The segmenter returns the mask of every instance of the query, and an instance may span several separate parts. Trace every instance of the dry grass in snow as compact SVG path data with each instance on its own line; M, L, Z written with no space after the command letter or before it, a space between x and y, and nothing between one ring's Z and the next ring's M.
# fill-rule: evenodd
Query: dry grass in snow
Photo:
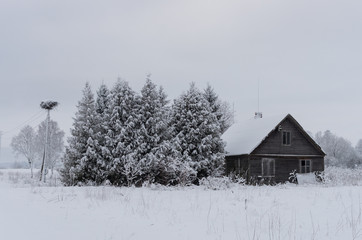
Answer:
M107 240L114 239L277 239L362 239L361 206L361 198L362 186L307 185L301 186L291 184L274 186L246 186L234 184L223 190L209 190L205 186L193 187L167 188L154 186L141 188L83 187L44 186L35 184L28 180L27 173L17 170L0 170L0 239L11 239L15 240L32 239L40 240L91 239Z

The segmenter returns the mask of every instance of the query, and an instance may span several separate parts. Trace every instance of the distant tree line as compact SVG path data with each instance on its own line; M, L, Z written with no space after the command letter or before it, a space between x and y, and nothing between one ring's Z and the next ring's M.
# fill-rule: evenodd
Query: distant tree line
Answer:
M162 87L157 87L148 76L140 93L136 93L126 81L119 79L111 89L103 84L97 90L95 98L89 83L85 85L82 98L78 103L70 138L63 159L64 166L61 170L62 181L66 185L92 185L111 184L117 186L141 185L146 182L170 185L198 183L199 179L210 176L219 176L223 174L225 149L221 136L231 126L233 119L233 115L228 104L220 100L218 96L210 85L203 91L198 90L193 82L189 89L171 104L168 99Z
M331 166L353 168L360 167L362 163L362 139L358 141L357 145L354 147L351 142L344 138L338 136L334 134L329 130L323 132L319 132L315 135L315 139L318 144L322 147L326 154L325 161L325 166Z

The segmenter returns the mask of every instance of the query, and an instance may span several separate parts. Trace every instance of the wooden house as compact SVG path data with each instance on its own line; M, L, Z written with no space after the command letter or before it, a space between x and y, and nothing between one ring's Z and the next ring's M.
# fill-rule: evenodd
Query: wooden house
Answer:
M248 179L252 179L261 181L280 182L284 182L289 180L290 173L294 170L298 173L308 173L318 171L324 171L324 158L325 154L321 148L309 135L295 119L289 114L285 116L263 118L260 113L256 118L243 122L234 124L223 136L226 143L226 174L234 173L242 175Z

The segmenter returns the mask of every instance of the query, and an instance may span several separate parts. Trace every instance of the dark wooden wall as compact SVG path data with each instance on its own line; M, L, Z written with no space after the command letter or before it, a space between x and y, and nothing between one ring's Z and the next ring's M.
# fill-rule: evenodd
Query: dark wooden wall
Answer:
M236 156L226 156L225 160L226 162L226 166L225 170L227 176L228 175L231 173L234 173L238 175L244 176L247 172L249 168L248 157L249 159L248 155L238 155Z
M257 156L251 156L249 161L250 165L250 177L253 177L254 179L262 177L262 157L271 158L275 158L275 176L273 180L276 182L285 182L289 180L290 173L294 170L298 173L300 173L300 160L311 160L312 168L312 172L319 171L324 171L324 157L315 157L313 158L300 156L298 157L286 157L264 156L263 157Z
M300 173L300 160L311 160L312 172L319 171L324 171L324 157L305 157L301 156L295 157L279 157L271 156L263 155L265 156L245 155L240 155L238 156L226 156L226 174L234 173L239 174L244 177L251 178L257 180L262 178L262 158L271 158L275 159L275 176L271 181L278 182L284 182L289 181L290 174L294 169L298 173ZM240 169L238 163L238 162L240 160Z
M280 125L282 129L281 131L275 130L264 140L262 144L257 147L251 154L283 154L304 155L321 155L320 151L317 150L313 144L308 141L305 137L298 129L287 117ZM290 131L291 133L291 146L282 146L282 131Z

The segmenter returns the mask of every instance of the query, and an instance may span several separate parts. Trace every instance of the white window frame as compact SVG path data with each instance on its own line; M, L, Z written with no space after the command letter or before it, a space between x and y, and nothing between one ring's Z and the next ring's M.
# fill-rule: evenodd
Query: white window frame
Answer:
M261 164L262 170L262 177L275 177L275 159L273 158L262 158ZM267 171L264 168L264 162L268 162L268 164L272 164L270 163L273 162L271 172L271 174L267 175L266 174L264 171Z
M307 173L311 173L313 171L312 168L312 160L310 159L301 159L300 162L300 173ZM309 170L308 172L306 171L307 169L307 165L306 163L309 162ZM305 164L306 165L302 166L302 162L305 161Z

